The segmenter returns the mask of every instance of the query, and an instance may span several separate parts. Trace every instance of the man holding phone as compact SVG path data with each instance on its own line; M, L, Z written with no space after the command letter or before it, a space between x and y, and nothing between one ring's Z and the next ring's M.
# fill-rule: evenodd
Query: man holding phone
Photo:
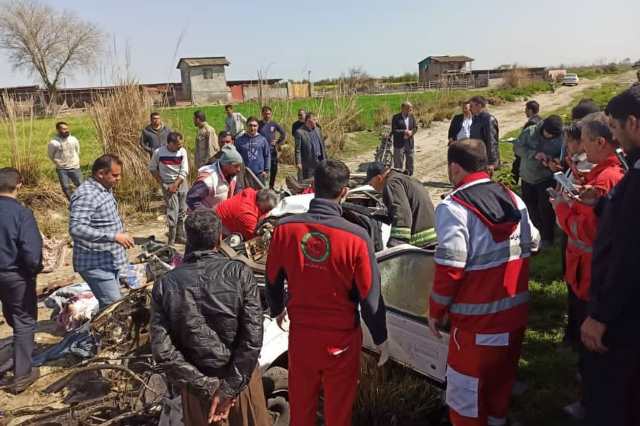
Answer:
M552 245L554 240L555 226L555 216L553 208L550 203L547 189L556 186L552 170L548 167L549 163L554 161L560 157L562 145L562 135L563 125L562 120L558 115L553 115L536 125L524 129L520 136L514 143L514 153L521 157L520 174L522 181L522 197L530 213L533 223L540 231L542 241L539 248L543 249Z

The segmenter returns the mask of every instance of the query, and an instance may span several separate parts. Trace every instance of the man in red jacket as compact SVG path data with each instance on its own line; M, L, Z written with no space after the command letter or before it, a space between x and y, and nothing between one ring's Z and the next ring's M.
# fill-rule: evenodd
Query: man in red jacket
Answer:
M220 203L215 209L215 211L221 222L223 227L223 234L228 235L232 233L240 233L246 241L255 237L256 227L260 218L273 209L277 203L278 199L277 195L272 191L268 189L257 191L252 188L246 188L238 194Z
M584 348L580 341L580 327L586 318L590 287L593 244L597 234L597 217L593 207L579 202L567 196L562 196L551 200L555 210L558 224L568 237L565 260L565 279L569 286L572 294L570 298L571 308L576 317L572 325L576 328L570 331L570 335L578 337L574 343L580 355L578 370L584 377L583 360ZM588 115L580 121L581 135L581 145L587 156L587 161L595 165L591 171L584 175L585 185L594 188L600 197L606 196L623 177L623 169L615 153L618 144L614 141L606 113L596 112ZM578 418L584 417L584 411L581 401L565 407L567 413Z
M539 234L530 219L524 202L515 194L501 185L491 181L487 172L487 155L484 143L480 140L468 139L451 143L448 152L449 177L456 189L436 207L436 229L438 244L435 255L436 270L429 308L429 327L436 336L440 336L437 326L448 316L451 320L451 334L448 357L446 401L450 409L450 419L454 426L476 425L480 426L505 424L528 314L528 301L529 257L539 244Z
M316 413L321 389L324 390L325 424L333 426L351 426L352 407L357 391L362 336L358 307L375 343L381 352L379 366L388 358L385 308L381 294L380 277L372 243L364 229L343 219L340 201L346 196L350 170L340 161L327 160L320 163L314 171L315 198L311 201L308 213L290 216L281 220L275 230L270 244L266 268L267 294L272 316L277 316L280 324L287 311L291 321L289 337L289 389L291 413L291 426L307 426L317 424ZM285 310L285 279L288 285Z

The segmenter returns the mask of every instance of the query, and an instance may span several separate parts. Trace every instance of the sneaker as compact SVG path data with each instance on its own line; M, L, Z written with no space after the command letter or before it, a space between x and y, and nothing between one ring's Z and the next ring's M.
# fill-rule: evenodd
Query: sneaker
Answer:
M571 417L576 420L584 420L585 416L585 410L580 400L575 402L568 405L563 408L563 412Z
M40 368L34 367L29 374L16 378L12 382L9 389L12 394L18 394L22 392L28 388L32 384L40 378Z

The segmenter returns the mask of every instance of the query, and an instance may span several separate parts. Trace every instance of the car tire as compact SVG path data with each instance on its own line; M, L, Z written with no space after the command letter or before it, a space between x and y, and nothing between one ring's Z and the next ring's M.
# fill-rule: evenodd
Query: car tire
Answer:
M269 411L273 418L273 426L289 426L290 422L290 407L288 402L285 398L280 396L280 397L271 398L267 402L267 407Z
M282 367L275 366L269 369L263 374L262 379L265 396L267 400L271 399L272 397L283 396L288 399L288 370Z

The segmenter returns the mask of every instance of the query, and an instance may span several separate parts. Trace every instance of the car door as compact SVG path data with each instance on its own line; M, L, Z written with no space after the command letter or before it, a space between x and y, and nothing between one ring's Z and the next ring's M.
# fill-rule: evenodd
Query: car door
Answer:
M387 310L387 321L390 355L391 359L440 384L444 385L449 336L445 332L440 340L433 335L428 328L428 301L432 289L435 267L432 251L420 249L410 245L403 245L384 250L376 255L381 274L382 291ZM367 329L364 326L364 348L371 350L376 350Z

